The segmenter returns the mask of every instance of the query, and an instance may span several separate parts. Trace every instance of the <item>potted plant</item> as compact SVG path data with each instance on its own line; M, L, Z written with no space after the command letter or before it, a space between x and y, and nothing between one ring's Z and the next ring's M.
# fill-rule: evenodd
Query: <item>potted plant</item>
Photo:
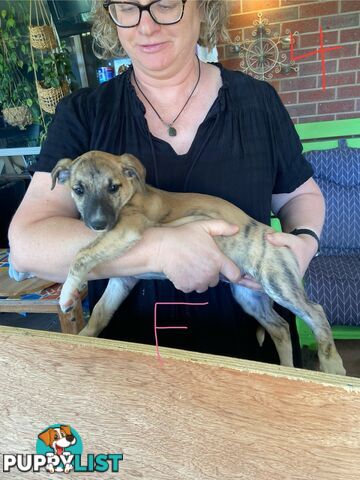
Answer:
M37 89L40 105L43 110L49 113L54 113L57 102L64 96L70 93L70 83L72 78L74 78L71 67L69 52L64 43L62 42L59 48L44 55L42 59L34 64L39 78L37 84Z
M33 6L36 16L36 25L31 24L29 28L30 44L32 56L36 88L41 110L54 115L56 106L59 100L70 92L69 86L71 81L72 72L69 57L69 51L65 48L65 43L60 41L53 23L43 0L30 0L30 17Z
M5 8L0 11L0 76L1 80L0 89L0 104L5 121L11 125L23 129L34 121L38 119L39 110L36 104L36 91L33 84L27 76L28 72L31 71L29 42L27 41L26 28L26 15L22 4L20 3L15 11L14 5L8 1Z

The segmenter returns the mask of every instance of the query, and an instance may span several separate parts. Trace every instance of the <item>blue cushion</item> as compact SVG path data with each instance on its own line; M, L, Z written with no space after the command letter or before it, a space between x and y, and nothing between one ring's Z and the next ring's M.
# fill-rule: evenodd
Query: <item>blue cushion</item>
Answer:
M331 325L356 326L360 326L360 255L339 256L333 255L321 255L313 259L305 275L304 280L305 290L310 300L322 305L329 321Z
M347 147L345 140L339 140L339 148L321 151L312 151L305 154L306 158L312 165L314 169L314 178L317 182L325 198L326 204L326 216L325 223L321 238L322 254L360 254L360 149Z

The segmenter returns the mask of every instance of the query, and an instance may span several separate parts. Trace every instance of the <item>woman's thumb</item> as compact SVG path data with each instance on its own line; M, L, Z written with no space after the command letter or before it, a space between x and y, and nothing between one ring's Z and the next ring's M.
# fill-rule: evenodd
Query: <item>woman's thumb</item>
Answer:
M205 230L212 236L230 236L235 234L239 231L239 227L237 225L228 223L228 222L221 220L210 220L212 221L208 221L204 222Z
M266 235L266 239L274 246L279 246L277 247L286 246L290 246L289 241L289 235L281 232L273 232L275 233L270 233Z
M240 270L238 266L228 258L229 257L224 256L224 260L221 267L220 273L227 279L232 283L236 283L240 281L242 277L241 271Z

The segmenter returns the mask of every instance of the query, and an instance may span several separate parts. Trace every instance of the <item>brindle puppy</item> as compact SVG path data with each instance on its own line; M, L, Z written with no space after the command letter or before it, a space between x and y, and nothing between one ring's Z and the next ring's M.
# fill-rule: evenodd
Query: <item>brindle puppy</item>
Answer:
M185 193L171 193L151 187L145 183L145 169L138 159L128 154L117 156L98 151L90 151L76 158L60 160L52 171L52 189L59 182L69 184L73 198L83 220L88 227L101 233L90 245L80 250L71 266L67 279L62 289L60 304L63 311L71 311L77 299L77 292L87 280L88 273L98 264L112 259L122 254L139 240L146 229L152 226L178 226L199 219L221 219L239 226L239 233L228 237L216 236L215 240L222 251L238 265L241 271L254 277L262 286L263 292L255 291L236 284L231 285L233 296L246 312L254 317L264 329L268 331L276 346L282 365L293 366L291 341L287 322L273 310L273 300L304 319L313 331L318 343L318 353L321 371L337 374L345 374L343 364L334 344L331 329L321 306L310 302L305 295L297 261L290 249L286 247L273 247L266 239L266 233L273 231L270 227L256 221L227 201L208 195ZM81 331L79 335L96 336L105 327L118 307L139 279L132 277L111 278L108 286L95 308L87 326ZM157 273L150 278L160 278Z

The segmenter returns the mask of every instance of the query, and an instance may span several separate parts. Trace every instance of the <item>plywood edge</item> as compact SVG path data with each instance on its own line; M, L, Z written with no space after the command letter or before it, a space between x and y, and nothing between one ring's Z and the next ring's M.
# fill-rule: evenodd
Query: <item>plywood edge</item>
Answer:
M348 377L326 374L319 372L301 369L292 368L223 356L195 352L176 349L165 347L160 347L160 355L163 360L168 359L185 361L212 366L220 368L227 368L251 374L261 374L295 381L310 382L328 386L339 387L347 391L352 392L360 393L360 379L353 377ZM2 340L14 337L29 337L43 339L72 345L104 349L117 350L151 356L155 359L156 355L155 346L98 338L92 338L75 335L13 327L0 326L0 351Z

